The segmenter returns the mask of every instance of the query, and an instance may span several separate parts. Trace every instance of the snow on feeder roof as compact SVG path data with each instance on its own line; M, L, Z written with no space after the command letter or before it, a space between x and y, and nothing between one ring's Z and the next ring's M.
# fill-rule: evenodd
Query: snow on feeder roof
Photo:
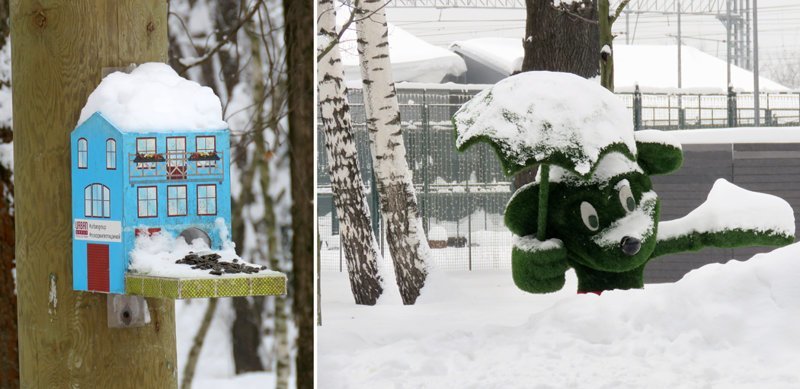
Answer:
M590 174L602 156L611 151L618 151L633 160L636 150L632 123L625 107L618 97L596 83L570 73L536 71L521 73L507 78L478 94L460 108L453 118L457 134L457 148L462 151L477 141L487 141L496 149L506 174L512 174L530 165L541 163L553 164L572 171L584 177Z
M179 75L168 65L163 63L143 63L129 73L115 72L105 77L89 97L81 113L78 126L98 111L119 129L128 132L157 132L162 131L224 129L229 127L222 118L222 109L220 101L211 88L202 86Z

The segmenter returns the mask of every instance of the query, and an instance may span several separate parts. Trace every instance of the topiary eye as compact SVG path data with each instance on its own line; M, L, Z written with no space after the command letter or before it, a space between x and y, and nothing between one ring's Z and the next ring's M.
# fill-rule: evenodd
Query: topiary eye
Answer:
M581 217L585 226L592 231L597 231L599 228L599 219L596 211L594 207L589 203L584 201L580 204Z
M625 184L620 187L619 192L619 197L621 204L628 212L632 212L636 207L636 203L630 188L629 185Z

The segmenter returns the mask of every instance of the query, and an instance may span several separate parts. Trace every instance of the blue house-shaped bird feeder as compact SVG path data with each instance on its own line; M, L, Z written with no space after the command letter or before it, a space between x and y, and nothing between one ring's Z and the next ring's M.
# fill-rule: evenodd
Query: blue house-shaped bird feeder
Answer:
M137 238L157 234L182 237L189 243L199 239L212 251L222 249L231 225L230 155L230 132L221 117L220 102L210 89L181 78L165 64L143 64L129 74L117 73L108 76L90 97L79 124L71 134L72 201L73 217L73 289L83 291L141 295L151 297L178 298L278 294L285 293L285 276L269 270L246 274L216 275L189 270L186 275L161 276L157 269L149 274L129 273L129 265ZM205 115L204 106L211 104L213 121L197 117Z

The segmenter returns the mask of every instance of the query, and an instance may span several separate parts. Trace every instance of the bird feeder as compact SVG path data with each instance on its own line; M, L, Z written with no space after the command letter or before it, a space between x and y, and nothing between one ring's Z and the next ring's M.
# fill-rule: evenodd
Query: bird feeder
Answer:
M138 66L129 73L117 72L107 75L89 98L76 127L71 134L71 167L73 226L73 289L79 291L174 299L285 294L286 278L284 274L244 262L236 255L231 242L230 131L222 118L220 101L211 89L182 78L165 64L149 63Z

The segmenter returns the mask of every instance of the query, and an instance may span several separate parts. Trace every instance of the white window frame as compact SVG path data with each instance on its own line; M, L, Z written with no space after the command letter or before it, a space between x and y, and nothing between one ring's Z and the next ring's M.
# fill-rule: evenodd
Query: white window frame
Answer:
M85 187L84 194L84 216L88 217L105 218L110 218L110 190L107 186L97 183L93 183Z

